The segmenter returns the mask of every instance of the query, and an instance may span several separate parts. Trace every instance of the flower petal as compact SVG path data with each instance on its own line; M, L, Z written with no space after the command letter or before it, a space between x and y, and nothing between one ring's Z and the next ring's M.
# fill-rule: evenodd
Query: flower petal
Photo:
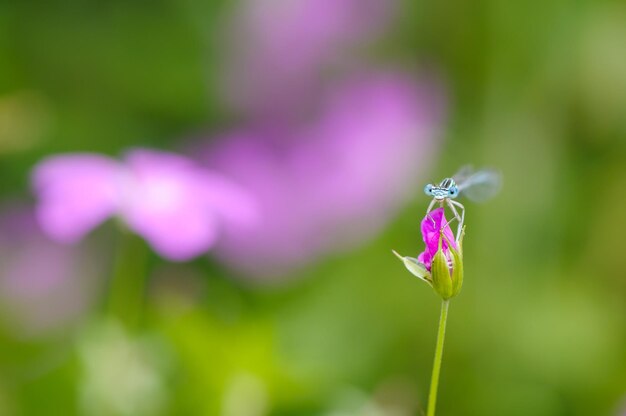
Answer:
M445 213L443 208L437 208L437 209L430 211L422 221L421 226L421 230L423 239L426 244L426 251L433 257L438 250L440 237L440 230L444 227L444 235L455 249L457 248L453 233L452 232L445 217ZM448 242L444 239L442 243L442 250L447 253L449 248Z
M43 161L36 167L32 177L33 188L39 199L39 204L37 208L37 217L43 229L49 236L57 241L71 243L78 241L88 232L114 213L119 201L119 180L121 168L117 162L109 158L93 154L76 154L51 157Z
M433 256L426 249L425 251L419 254L417 258L417 261L425 265L425 266L429 271L431 270L432 258Z
M186 260L201 254L213 245L217 236L217 219L202 197L206 191L198 168L188 160L178 155L144 150L136 150L129 153L126 158L130 172L126 186L125 204L122 208L122 216L130 228L145 238L160 255L172 260Z

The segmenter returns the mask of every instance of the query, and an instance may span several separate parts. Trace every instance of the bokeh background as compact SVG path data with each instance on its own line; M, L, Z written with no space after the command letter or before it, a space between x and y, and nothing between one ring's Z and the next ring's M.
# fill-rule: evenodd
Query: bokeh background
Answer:
M418 225L428 202L421 187L449 175L465 163L498 168L505 183L498 197L482 206L466 202L465 283L461 296L452 300L438 406L439 415L623 415L626 398L626 192L626 8L622 1L541 1L263 0L49 1L0 1L0 415L61 415L388 416L420 415L426 405L440 300L431 289L407 273L390 249L413 256L423 249ZM112 219L73 245L57 243L34 215L40 202L31 185L32 171L42 159L61 153L92 152L119 158L135 147L178 153L242 186L255 198L259 221L248 228L222 223L217 241L192 260L171 261ZM117 295L131 320L112 317L107 306Z

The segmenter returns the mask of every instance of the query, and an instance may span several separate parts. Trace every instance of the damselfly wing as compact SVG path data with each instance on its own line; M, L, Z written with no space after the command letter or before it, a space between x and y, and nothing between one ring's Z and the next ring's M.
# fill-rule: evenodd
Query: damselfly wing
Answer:
M492 169L485 169L475 170L470 166L464 166L453 176L459 191L459 195L465 197L474 202L484 202L495 196L499 191L502 185L502 177L499 171Z

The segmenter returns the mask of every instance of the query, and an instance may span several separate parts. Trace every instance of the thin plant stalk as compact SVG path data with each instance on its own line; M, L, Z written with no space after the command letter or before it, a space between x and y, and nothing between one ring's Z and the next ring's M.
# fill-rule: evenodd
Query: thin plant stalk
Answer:
M427 416L434 416L435 412L439 379L443 353L446 326L449 304L449 300L442 300L441 312L438 330L437 341L434 360L427 410Z
M123 229L119 234L119 239L116 249L115 263L110 282L108 303L107 307L109 316L120 321L128 328L134 328L139 325L144 302L146 265L148 252L144 242L137 236Z

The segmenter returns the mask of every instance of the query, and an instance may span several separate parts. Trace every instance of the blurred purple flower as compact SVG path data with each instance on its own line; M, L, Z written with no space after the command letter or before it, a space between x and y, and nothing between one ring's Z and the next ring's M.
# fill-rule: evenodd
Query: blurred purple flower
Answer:
M253 117L278 118L284 122L298 114L311 103L302 97L308 97L320 87L328 68L347 63L348 56L343 52L359 44L365 44L367 40L380 32L388 21L397 1L393 0L293 0L285 1L263 0L244 0L229 24L224 50L226 64L224 70L224 93L237 109Z
M23 336L38 336L61 329L83 317L96 298L96 285L98 276L93 273L100 268L94 266L90 251L85 248L70 247L57 244L49 240L38 227L33 213L23 210L4 210L0 215L0 261L3 266L0 272L0 306L3 318L9 327Z
M442 240L442 250L449 262L452 257L448 241L449 241L453 249L458 250L454 235L451 230L445 217L444 208L437 208L429 213L421 222L421 230L423 239L426 246L424 251L418 256L417 260L425 266L428 271L431 271L432 260L439 248L439 244L442 228L445 236Z
M226 221L243 226L252 222L254 217L253 202L245 191L224 177L201 168L182 156L149 150L133 150L120 162L97 154L71 154L50 157L39 164L33 172L33 187L39 199L37 214L44 231L51 237L60 242L73 243L111 216L116 215L132 230L146 239L158 253L171 260L186 260L202 253L214 245L222 222Z
M403 75L379 73L358 76L339 82L324 98L320 113L317 118L296 128L286 129L279 134L251 129L228 135L206 150L204 159L209 167L232 177L247 187L259 202L261 220L252 227L230 226L217 248L217 253L235 267L254 275L282 274L322 254L362 242L379 230L411 192L416 180L427 167L436 147L435 139L442 114L442 97L436 83L427 82L419 85Z
M277 2L269 0L243 0L222 39L226 56L220 84L225 96L245 120L244 126L195 153L208 167L231 177L248 188L259 203L260 221L248 228L230 222L216 248L216 254L246 274L266 276L282 275L322 255L366 241L382 228L409 195L421 172L426 170L437 149L436 138L443 114L443 95L439 83L431 78L417 84L412 76L395 72L372 72L363 69L362 54L350 54L351 50L368 45L387 28L398 2L394 0L293 0Z

